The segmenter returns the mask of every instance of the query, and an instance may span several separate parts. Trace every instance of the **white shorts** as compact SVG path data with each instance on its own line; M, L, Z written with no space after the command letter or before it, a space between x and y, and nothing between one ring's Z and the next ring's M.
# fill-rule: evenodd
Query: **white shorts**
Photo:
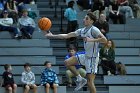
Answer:
M97 74L98 67L99 57L86 57L85 54L81 54L75 57L77 58L79 64L82 65L84 65L86 69L87 74L92 74L90 73Z

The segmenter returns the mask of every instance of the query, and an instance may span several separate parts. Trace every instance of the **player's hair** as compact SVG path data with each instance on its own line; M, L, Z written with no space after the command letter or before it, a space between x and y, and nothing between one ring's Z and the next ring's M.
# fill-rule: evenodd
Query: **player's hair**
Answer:
M4 67L5 70L9 70L7 69L12 65L8 64L5 64Z
M89 15L89 18L95 22L96 21L96 17L95 14L94 16L92 12L88 12L87 15L88 17Z

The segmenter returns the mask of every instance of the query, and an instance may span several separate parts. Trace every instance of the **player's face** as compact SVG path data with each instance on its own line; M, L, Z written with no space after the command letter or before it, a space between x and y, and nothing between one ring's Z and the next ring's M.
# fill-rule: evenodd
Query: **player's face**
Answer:
M86 15L84 19L83 20L85 26L89 26L93 24L93 20L90 19L89 16Z
M70 55L73 56L74 56L76 52L73 48L72 50L69 50Z

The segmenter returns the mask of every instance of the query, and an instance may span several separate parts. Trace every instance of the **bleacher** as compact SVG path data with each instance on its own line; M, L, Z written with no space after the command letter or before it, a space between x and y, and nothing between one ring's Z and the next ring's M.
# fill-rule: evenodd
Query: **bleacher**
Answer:
M47 39L41 31L37 27L34 33L33 34L33 38L31 39L23 39L19 40L11 39L11 35L7 32L0 32L0 72L0 79L2 74L4 70L3 65L7 63L12 65L13 69L13 73L15 78L15 80L18 85L18 89L17 93L22 93L23 89L21 86L22 84L20 80L22 71L24 70L23 68L23 64L27 62L31 63L32 65L32 71L35 73L36 77L36 84L39 85L40 83L40 74L42 70L44 67L43 65L46 60L51 61L56 72L60 81L60 85L58 88L58 93L89 93L87 86L86 86L80 90L81 91L75 92L73 91L75 87L76 86L70 87L66 87L64 83L66 81L65 72L64 62L64 58L67 53L66 43L65 45L66 40L51 40ZM139 93L140 89L140 79L139 81L140 73L140 28L139 23L140 25L140 19L130 19L126 20L126 24L121 25L119 24L110 24L110 31L108 35L109 37L110 38L114 40L116 47L116 57L115 61L119 63L119 61L126 65L127 75L123 76L118 75L110 76L103 76L102 70L100 66L99 65L99 70L95 80L95 84L97 89L97 93ZM36 12L38 16L36 20L37 23L38 18L46 16L52 20L52 26L51 31L54 33L62 33L62 31L60 31L61 23L60 21L61 17L61 10L62 6L65 10L67 1L65 3L64 0L59 0L56 11L55 13L55 0L52 0L52 2L53 8L50 8L48 1L49 0L38 0L37 4L30 6L32 5L27 5L28 9L32 11L32 10ZM66 30L67 20L63 18L63 28L65 32ZM42 87L38 86L38 92L43 93L45 93L44 88L45 87ZM83 44L81 40L79 40L79 50L83 50ZM85 12L82 12L78 11L80 16L79 21L85 14ZM0 88L0 93L4 93L4 88ZM87 87L87 90L83 89ZM50 93L54 93L52 91L52 89Z

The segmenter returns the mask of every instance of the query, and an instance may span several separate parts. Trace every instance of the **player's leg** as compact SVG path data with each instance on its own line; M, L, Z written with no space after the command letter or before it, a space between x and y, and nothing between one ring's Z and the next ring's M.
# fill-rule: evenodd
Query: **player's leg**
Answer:
M83 87L87 82L87 80L85 78L81 77L80 73L78 76L75 77L77 77L76 84L77 85L75 89L73 90L77 91ZM83 65L85 65L85 54L81 54L76 57L78 64ZM79 72L78 71L78 73L79 73Z
M91 93L96 93L96 89L94 84L94 80L96 75L95 74L97 73L97 69L99 60L99 57L95 57L97 58L87 58L86 61L87 59L86 63L85 68L86 66L87 76L87 84L89 88L90 92Z
M87 84L89 88L90 92L91 93L96 93L96 89L94 83L95 75L93 74L87 74Z

